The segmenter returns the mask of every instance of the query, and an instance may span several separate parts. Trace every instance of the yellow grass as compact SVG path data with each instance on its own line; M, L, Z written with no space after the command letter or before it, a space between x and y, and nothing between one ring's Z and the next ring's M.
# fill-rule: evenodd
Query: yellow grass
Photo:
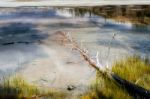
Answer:
M27 83L27 82L20 77L16 76L17 77L13 77L6 79L5 78L1 86L0 87L0 99L37 99L43 97L41 98L59 99L64 99L66 97L66 93L62 92L59 92L51 89L47 90L43 90L32 84Z
M140 86L147 89L150 89L150 65L148 59L143 60L136 56L132 56L134 57L129 57L123 60L121 60L117 62L113 65L112 71L119 76ZM97 78L92 85L89 91L80 97L83 99L132 99L132 98L128 93L126 90L121 87L118 86L117 83L116 83L110 79L108 79L104 77L98 73L97 74Z

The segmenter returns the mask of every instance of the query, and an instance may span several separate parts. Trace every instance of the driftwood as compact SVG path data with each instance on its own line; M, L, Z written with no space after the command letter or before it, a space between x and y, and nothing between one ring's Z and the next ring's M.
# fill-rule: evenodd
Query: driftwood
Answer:
M88 53L88 51L84 49L80 48L80 47L71 37L69 33L65 33L60 31L56 33L59 33L64 36L65 44L68 44L72 46L72 49L78 51L84 59L84 60L88 62L90 66L91 66L95 69L103 76L107 77L107 78L112 80L116 82L118 86L120 86L127 90L128 93L132 96L137 99L138 98L146 99L150 99L150 91L143 88L139 86L124 79L113 73L109 70L107 68L101 67L103 66L99 63L98 54L97 52L96 61L92 59Z
M130 82L124 79L123 79L117 75L115 74L111 74L112 78L122 87L126 89L129 93L131 95L135 98L137 98L135 99L139 98L142 99L140 98L145 99L150 99L150 91L145 89Z

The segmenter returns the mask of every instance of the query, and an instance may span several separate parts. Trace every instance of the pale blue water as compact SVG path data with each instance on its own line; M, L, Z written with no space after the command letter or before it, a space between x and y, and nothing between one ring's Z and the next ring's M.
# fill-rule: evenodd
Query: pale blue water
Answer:
M77 42L87 49L88 49L90 54L94 56L98 50L100 54L100 60L102 64L111 64L115 59L122 58L129 55L137 54L143 57L150 57L150 25L135 25L131 23L127 22L118 22L111 19L106 19L101 16L93 15L91 16L87 13L81 16L81 15L78 16L74 14L74 11L67 10L70 8L63 9L43 8L1 8L0 11L0 67L0 73L16 70L14 67L17 68L21 65L29 62L38 57L44 57L46 56L42 49L36 44L34 44L40 40L45 40L49 34L53 33L59 30L64 31L70 32L73 38L75 38ZM114 33L116 35L114 39L112 39Z

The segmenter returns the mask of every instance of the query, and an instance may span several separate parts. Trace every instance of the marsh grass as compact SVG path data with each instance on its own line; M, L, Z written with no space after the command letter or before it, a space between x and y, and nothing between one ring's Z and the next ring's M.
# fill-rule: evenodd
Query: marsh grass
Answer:
M8 79L4 79L1 85L0 86L0 99L40 99L38 98L47 99L64 99L66 97L66 93L65 92L61 92L50 89L46 90L41 89L36 86L32 84L27 83L27 82L20 77L16 76L18 77L13 77Z
M112 68L112 71L119 76L142 87L150 90L150 63L148 59L141 59L140 57L136 56L131 56L133 57L129 57L123 60L121 60L115 63ZM117 83L112 80L107 78L108 77L103 76L97 72L97 76L95 81L94 82L91 86L89 91L80 97L83 99L132 99L132 98L125 89L124 89L118 85L117 84Z
M110 79L108 79L104 77L103 77L97 73L97 75L96 79L91 86L89 91L82 96L80 97L83 99L131 99L131 98L127 92L125 92L127 91L123 89L117 85L116 84L115 82Z
M120 61L115 63L113 66L112 71L119 76L125 79L138 85L149 90L150 90L150 66L149 62L150 63L148 59L141 59L141 58L137 56L134 56L130 57L126 58L128 59L122 60Z

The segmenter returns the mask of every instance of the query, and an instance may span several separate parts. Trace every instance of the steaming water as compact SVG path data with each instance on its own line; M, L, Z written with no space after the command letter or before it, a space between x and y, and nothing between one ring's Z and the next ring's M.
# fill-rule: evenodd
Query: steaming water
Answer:
M1 8L0 11L0 74L1 76L13 74L17 72L21 73L23 75L28 79L34 82L40 79L45 79L37 83L44 84L49 84L49 81L55 83L50 86L66 86L66 84L78 83L83 84L90 78L93 71L90 67L87 67L87 64L79 61L80 61L78 53L72 54L71 50L56 45L47 39L49 35L54 33L59 30L61 31L70 32L73 38L84 48L88 49L88 50L92 57L95 57L97 51L99 54L100 63L104 66L110 65L116 60L124 57L130 55L137 54L143 57L150 57L150 26L146 25L143 26L139 25L134 25L128 22L117 22L111 19L106 19L100 16L93 15L91 16L87 13L81 16L77 16L73 11L68 10L69 8L64 9L44 8ZM48 40L49 45L44 45L36 43L40 40ZM71 62L79 62L78 64L65 64ZM113 37L114 33L115 35L114 40ZM59 82L65 82L60 84ZM78 73L79 75L75 74Z

